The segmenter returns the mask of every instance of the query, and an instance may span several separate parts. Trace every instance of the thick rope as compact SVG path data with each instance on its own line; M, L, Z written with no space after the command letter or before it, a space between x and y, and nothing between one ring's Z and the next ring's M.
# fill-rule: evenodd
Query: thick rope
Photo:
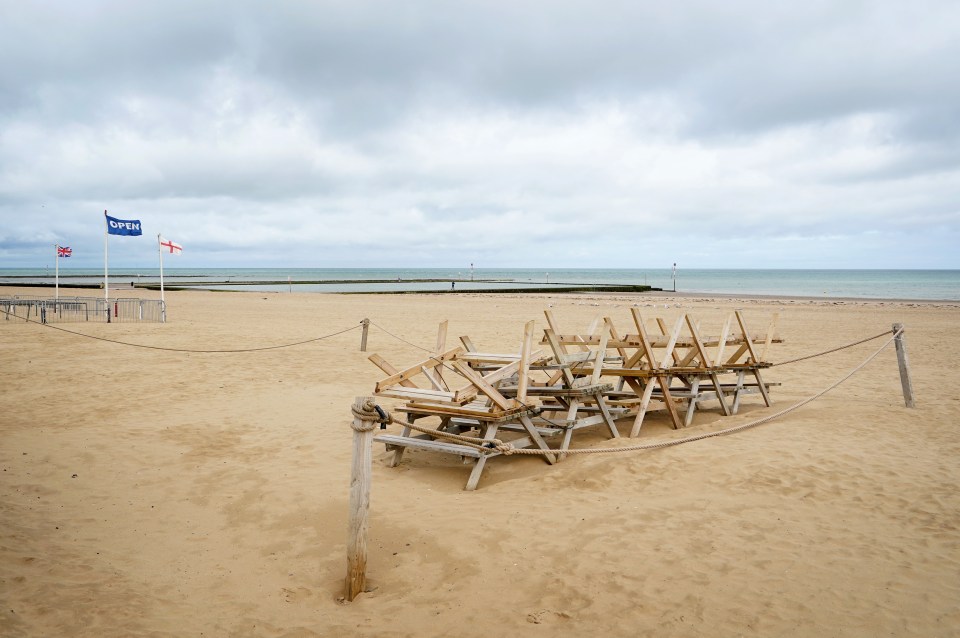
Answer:
M146 345L120 341L73 331L46 323L42 323L35 320L15 315L4 310L0 310L4 314L44 327L74 335L120 345L156 350L172 352L212 354L210 353L239 353L265 351L292 347L314 342L333 337L360 328L362 324L326 335L302 341L272 346L240 349L185 349Z
M376 327L388 335L398 340L422 351L430 353L432 351L409 341L389 331L375 322L371 321L370 324Z
M502 441L498 439L486 439L457 434L436 429L419 426L413 423L403 423L404 427L408 427L413 430L428 434L436 438L440 438L459 443L471 448L487 452L491 452L503 445Z
M374 423L389 424L393 422L393 419L389 412L385 410L378 405L371 399L367 399L359 409L355 404L351 408L354 417L362 421Z
M591 454L620 453L663 448L715 437L727 435L764 424L789 413L821 397L847 380L877 357L903 330L895 333L884 345L846 375L836 382L812 396L788 408L754 421L725 429L667 441L613 448L591 448L560 450L520 449L514 448L508 443L502 443L497 446L498 451L506 455L518 454L523 455L543 455L560 453L567 454Z
M888 330L871 337L870 337L848 344L817 353L790 360L768 364L771 366L785 365L821 356L835 352L871 341L892 333L892 330Z

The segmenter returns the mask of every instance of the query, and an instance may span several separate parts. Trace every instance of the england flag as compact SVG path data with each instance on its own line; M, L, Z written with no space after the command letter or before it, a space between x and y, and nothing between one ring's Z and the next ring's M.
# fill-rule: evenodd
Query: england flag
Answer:
M182 246L171 241L163 238L159 237L160 246L162 251L167 251L171 254L178 254L182 253Z

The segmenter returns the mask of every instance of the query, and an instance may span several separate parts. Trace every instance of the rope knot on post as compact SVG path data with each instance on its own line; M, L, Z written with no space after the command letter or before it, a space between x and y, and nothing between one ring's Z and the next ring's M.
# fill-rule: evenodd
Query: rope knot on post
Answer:
M376 424L389 424L393 422L392 416L385 410L376 404L373 400L368 398L359 407L356 403L351 407L352 413L355 418L351 425L353 429L360 432L370 431L374 429Z

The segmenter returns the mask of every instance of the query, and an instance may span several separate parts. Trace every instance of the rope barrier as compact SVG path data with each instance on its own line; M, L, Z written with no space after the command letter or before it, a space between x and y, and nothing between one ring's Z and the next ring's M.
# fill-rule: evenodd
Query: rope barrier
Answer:
M888 330L871 337L870 337L848 344L834 348L818 353L797 358L781 362L771 363L770 366L786 365L828 354L868 342L882 337L893 332L893 330Z
M292 347L314 342L333 337L360 328L361 324L337 332L298 342L262 347L238 349L196 349L174 348L126 342L73 331L50 324L45 324L31 319L12 315L16 318L44 327L74 335L125 346L172 352L212 354L219 353L240 353L264 351ZM4 310L0 310L5 314L11 314Z
M420 350L428 353L432 352L431 350L420 346L405 339L389 331L375 322L371 321L370 323L374 326L381 330L388 335L404 343Z
M819 398L828 392L834 389L858 372L880 354L903 330L895 333L884 345L846 375L836 382L808 398L783 410L748 423L720 430L663 442L641 444L615 448L588 448L563 450L562 454L588 454L621 453L644 450L657 449L679 445L704 439L727 435L761 425L769 422L796 410ZM505 455L539 455L556 454L558 450L522 449L513 448L509 443L497 442L497 449Z

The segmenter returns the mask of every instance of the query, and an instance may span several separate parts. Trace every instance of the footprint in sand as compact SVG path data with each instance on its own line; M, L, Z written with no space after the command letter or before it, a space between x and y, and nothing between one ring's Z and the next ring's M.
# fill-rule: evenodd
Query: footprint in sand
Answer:
M284 598L285 602L292 603L307 599L313 594L309 589L302 587L298 587L294 589L288 588L281 588L281 593Z

